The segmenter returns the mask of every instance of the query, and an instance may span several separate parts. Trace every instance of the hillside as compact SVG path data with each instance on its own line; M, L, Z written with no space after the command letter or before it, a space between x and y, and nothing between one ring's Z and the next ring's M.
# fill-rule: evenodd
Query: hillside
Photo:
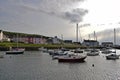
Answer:
M40 35L36 34L32 34L22 33L15 32L3 31L3 34L9 37L10 38L12 38L18 35L21 37L37 37L42 38L40 37L45 38L47 39L51 37Z

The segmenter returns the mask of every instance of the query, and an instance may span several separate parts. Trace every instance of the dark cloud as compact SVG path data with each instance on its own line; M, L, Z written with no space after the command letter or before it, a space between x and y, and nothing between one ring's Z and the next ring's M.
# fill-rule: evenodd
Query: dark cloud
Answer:
M73 23L78 23L82 21L83 19L83 15L84 17L87 12L88 14L88 10L83 9L79 8L75 8L77 9L74 9L71 11L64 12L62 17L65 19L66 19Z
M27 2L27 5L24 1L22 4L19 4L23 9L34 12L41 12L49 15L58 17L68 20L72 23L78 23L82 21L83 21L83 16L88 13L88 10L80 8L69 9L69 11L67 11L63 8L67 8L71 6L71 4L75 4L77 2L81 2L85 0L59 0L61 1L55 0L50 1L46 0L42 0L39 4L40 5L35 6L35 4L33 7L33 4L28 4Z
M36 0L34 1L26 0L21 3L21 4L25 5L34 6L41 10L44 10L46 12L55 12L56 13L62 11L67 9L65 8L69 8L72 7L70 6L75 7L71 5L75 4L79 2L83 2L85 0ZM35 2L36 2L36 3L35 4Z

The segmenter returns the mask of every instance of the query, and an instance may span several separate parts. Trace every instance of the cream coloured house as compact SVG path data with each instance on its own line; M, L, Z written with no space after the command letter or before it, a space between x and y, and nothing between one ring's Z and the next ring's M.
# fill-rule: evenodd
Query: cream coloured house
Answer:
M10 38L6 37L3 32L4 31L0 30L0 42L5 41L10 41Z
M0 41L4 40L3 39L3 32L4 31L0 30Z

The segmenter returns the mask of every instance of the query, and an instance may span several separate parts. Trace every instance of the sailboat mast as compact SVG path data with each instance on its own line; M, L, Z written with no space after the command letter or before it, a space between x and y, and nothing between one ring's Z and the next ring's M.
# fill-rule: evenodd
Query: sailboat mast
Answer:
M114 27L114 47L116 44L116 31Z
M18 33L17 35L17 49L18 47Z
M88 36L88 40L91 40L90 33Z
M94 32L94 41L95 39L95 30Z
M78 22L76 25L76 42L78 42Z
M63 34L61 34L61 44L63 44Z
M98 41L97 40L97 37L95 31L94 32L94 40Z
M116 45L116 31L114 27L114 48ZM116 52L116 47L115 49L115 54Z

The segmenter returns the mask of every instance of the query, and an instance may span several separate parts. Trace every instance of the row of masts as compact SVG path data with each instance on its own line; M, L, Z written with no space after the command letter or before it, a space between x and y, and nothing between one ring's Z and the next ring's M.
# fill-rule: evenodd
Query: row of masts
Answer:
M78 38L79 30L78 32L79 27L77 22L76 27L76 42L78 42ZM116 45L116 31L114 27L114 45ZM94 40L97 41L97 37L95 31L94 32ZM88 37L89 37L90 40L90 33Z
M79 35L78 36L79 32L79 27L77 22L76 27L76 42L80 42L78 41L78 37ZM97 37L95 31L94 32L94 40L97 41ZM89 37L90 40L90 33L88 37Z

